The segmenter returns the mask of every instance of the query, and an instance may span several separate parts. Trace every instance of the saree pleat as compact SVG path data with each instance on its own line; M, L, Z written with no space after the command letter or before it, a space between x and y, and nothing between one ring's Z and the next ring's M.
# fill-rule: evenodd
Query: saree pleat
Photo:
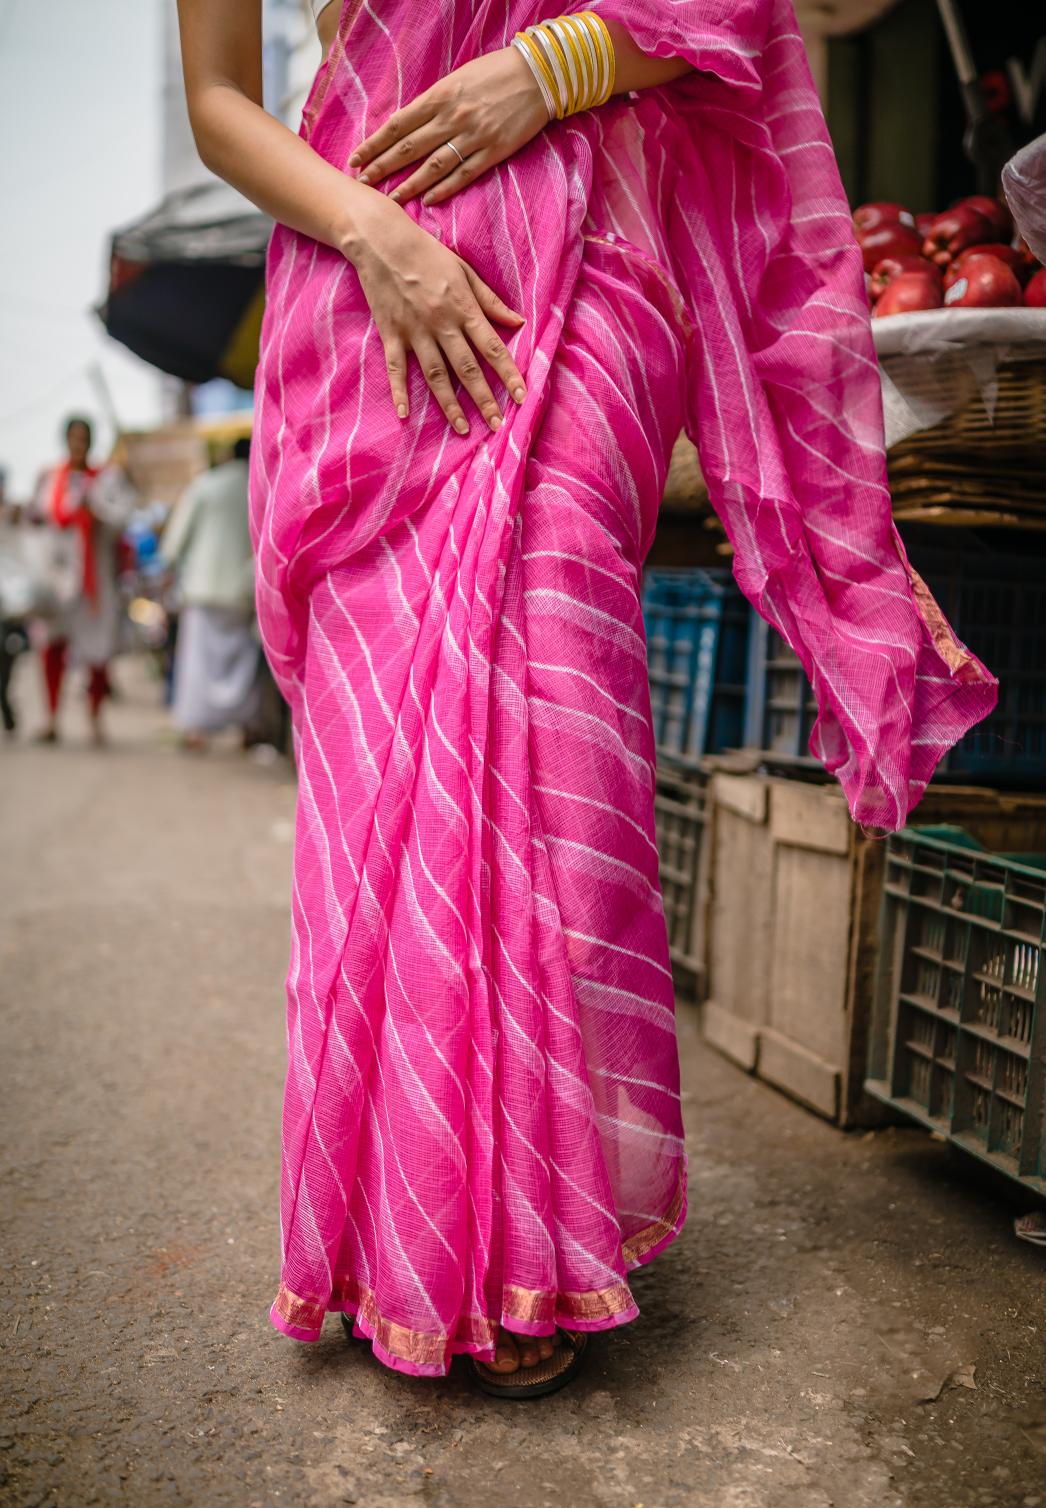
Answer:
M789 0L590 0L649 53L687 58L693 74L560 122L444 205L404 207L527 316L510 343L529 392L497 433L453 434L412 361L409 420L394 416L381 343L354 270L336 253L280 226L273 237L257 387L251 511L263 645L292 712L300 779L294 867L281 1199L282 1281L271 1319L292 1337L315 1340L327 1311L350 1312L385 1364L420 1375L442 1375L457 1351L489 1357L499 1324L524 1333L615 1326L637 1315L627 1274L671 1242L686 1217L686 1177L671 974L653 833L654 759L639 588L674 439L686 427L732 545L737 582L798 653L819 698L812 748L839 777L855 820L900 827L945 750L994 705L995 680L954 634L908 563L889 514L879 393L860 258ZM510 4L345 0L337 39L304 111L303 135L341 169L366 133L440 77L558 7Z

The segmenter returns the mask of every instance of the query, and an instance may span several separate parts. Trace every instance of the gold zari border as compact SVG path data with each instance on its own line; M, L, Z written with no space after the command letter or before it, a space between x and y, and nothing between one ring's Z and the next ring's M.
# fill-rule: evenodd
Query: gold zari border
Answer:
M645 1256L651 1252L653 1248L673 1233L681 1217L685 1195L685 1187L682 1177L671 1204L663 1216L628 1239L622 1246L622 1252L627 1265L632 1267L640 1264Z
M926 584L909 562L908 568L913 594L917 608L928 628L935 648L948 667L960 680L976 678L978 673L973 665L972 656L961 646L938 604ZM966 675L967 667L971 673Z
M357 1314L382 1350L392 1357L420 1366L445 1366L451 1347L485 1348L493 1344L500 1323L477 1314L462 1315L454 1336L417 1331L385 1318L379 1311L372 1291L352 1279L337 1283L327 1304L297 1296L284 1284L280 1285L274 1307L280 1318L294 1328L318 1331L328 1310ZM557 1314L588 1322L613 1319L635 1306L629 1285L623 1281L602 1290L574 1291L530 1290L507 1284L503 1287L501 1321L552 1327ZM685 1190L682 1180L665 1215L632 1236L621 1248L626 1265L633 1267L676 1230L683 1208Z

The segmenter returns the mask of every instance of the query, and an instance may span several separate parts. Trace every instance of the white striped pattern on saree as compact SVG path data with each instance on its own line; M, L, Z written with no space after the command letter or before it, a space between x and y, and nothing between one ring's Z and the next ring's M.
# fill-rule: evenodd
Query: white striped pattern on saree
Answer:
M859 253L788 0L593 0L649 53L688 57L697 72L675 84L553 123L520 153L444 205L406 207L528 317L511 343L529 392L498 433L453 434L414 368L409 422L392 413L381 347L353 270L333 253L281 228L273 239L258 391L252 503L260 621L270 662L293 707L301 776L295 863L282 1204L283 1274L273 1322L299 1339L315 1339L327 1309L351 1310L387 1365L440 1375L458 1350L487 1357L499 1322L521 1331L614 1326L637 1313L626 1274L672 1239L685 1217L685 1172L671 988L652 829L652 749L638 590L672 443L685 424L735 548L738 582L799 652L820 700L813 748L838 775L858 821L900 826L945 749L993 705L994 680L952 633L904 560L885 491L881 407ZM510 4L345 0L338 39L315 87L302 130L338 165L383 118L453 68L559 9Z

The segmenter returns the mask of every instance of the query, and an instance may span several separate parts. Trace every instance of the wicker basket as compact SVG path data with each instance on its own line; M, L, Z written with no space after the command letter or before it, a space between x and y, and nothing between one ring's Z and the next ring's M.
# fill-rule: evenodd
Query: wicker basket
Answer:
M926 458L935 457L954 462L959 455L990 462L994 472L1008 460L1033 465L1046 480L1046 359L1002 363L997 370L998 387L993 413L989 413L979 391L974 390L963 405L937 424L917 432L895 445L889 455L891 468L910 457Z

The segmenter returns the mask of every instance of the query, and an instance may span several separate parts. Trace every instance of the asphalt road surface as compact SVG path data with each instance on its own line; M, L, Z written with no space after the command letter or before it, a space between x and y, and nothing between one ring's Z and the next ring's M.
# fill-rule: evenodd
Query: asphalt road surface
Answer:
M230 1505L235 1508L494 1504L570 1508L1046 1508L1046 1255L1012 1238L1013 1205L940 1144L913 1128L844 1136L703 1048L691 1013L680 1019L692 1169L690 1221L681 1241L635 1278L642 1319L595 1342L587 1376L545 1403L499 1404L473 1392L463 1371L439 1383L389 1374L330 1319L319 1345L304 1348L274 1333L266 1320L277 1277L278 1122L283 1068L283 996L294 785L286 765L253 763L229 747L198 757L179 754L142 668L123 662L110 750L90 751L72 709L65 746L34 749L25 738L0 749L0 970L3 1155L0 1167L0 1501L5 1505ZM37 667L24 663L15 692L30 705Z

